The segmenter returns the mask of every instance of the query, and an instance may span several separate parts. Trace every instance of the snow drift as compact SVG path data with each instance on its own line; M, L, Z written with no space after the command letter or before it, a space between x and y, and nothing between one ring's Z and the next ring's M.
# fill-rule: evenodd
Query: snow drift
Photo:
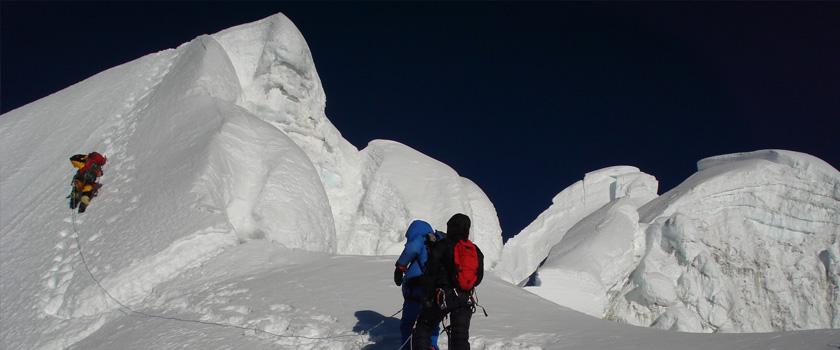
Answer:
M553 247L545 259L546 247L526 264L516 265L518 273L506 278L515 283L536 270L536 285L527 289L548 299L595 316L638 325L692 332L761 332L838 327L838 244L840 233L840 173L825 162L805 154L776 149L714 157L699 161L697 173L669 192L646 203L649 193L596 202L601 207L580 220L584 205L577 211L559 211L557 201L534 223L561 222L551 234L534 235L533 224L523 231L522 241L505 248L499 271L515 259L505 260L521 245ZM576 184L562 193L568 193L582 186ZM540 259L546 260L537 270Z

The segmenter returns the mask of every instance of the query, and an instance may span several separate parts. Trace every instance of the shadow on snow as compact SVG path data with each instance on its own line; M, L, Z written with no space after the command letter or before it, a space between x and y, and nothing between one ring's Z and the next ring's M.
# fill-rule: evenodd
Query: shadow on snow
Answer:
M361 348L364 350L392 350L397 349L400 345L400 332L399 327L400 323L400 319L395 317L388 317L377 312L369 310L356 311L354 316L358 319L352 330L355 332L362 332L373 327L377 327L370 331L369 338L373 343Z

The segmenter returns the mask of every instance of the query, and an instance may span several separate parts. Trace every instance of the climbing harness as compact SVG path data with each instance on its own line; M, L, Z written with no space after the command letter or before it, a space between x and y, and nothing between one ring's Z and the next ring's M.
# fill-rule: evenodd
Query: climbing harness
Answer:
M72 223L74 232L73 236L76 242L82 263L91 278L107 297L120 306L119 311L126 315L132 315L150 318L154 318L187 323L192 323L219 327L239 329L245 331L252 331L256 333L262 333L274 337L287 339L290 338L312 340L314 342L300 345L308 345L313 344L318 341L355 337L361 337L365 335L370 335L370 332L384 324L386 319L394 317L402 312L402 308L373 326L360 332L356 332L322 337L313 337L298 335L290 335L280 334L254 327L248 327L216 322L158 315L136 310L126 305L111 294L100 282L93 274L84 254L81 242L79 238L80 234L76 218L76 210L72 210ZM357 343L360 349L361 344ZM362 338L361 343L365 342Z

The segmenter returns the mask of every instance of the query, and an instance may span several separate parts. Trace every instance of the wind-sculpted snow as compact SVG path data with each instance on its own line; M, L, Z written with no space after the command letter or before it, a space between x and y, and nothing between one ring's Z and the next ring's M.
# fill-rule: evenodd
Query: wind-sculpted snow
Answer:
M330 203L338 244L338 252L346 254L398 254L407 224L414 219L424 219L443 231L446 219L456 212L474 214L476 238L491 262L495 261L501 248L501 229L493 205L482 191L468 180L460 178L454 170L413 150L409 152L381 152L374 143L361 152L344 139L325 114L326 98L306 41L291 21L280 13L260 21L228 29L213 35L228 54L242 88L237 104L283 131L302 149L315 166ZM420 174L427 172L445 174L447 180L434 182L423 176L390 176L388 171L380 171L381 156L373 153L389 154L386 164L402 164L385 166L390 169L405 165ZM418 165L410 165L401 157L424 160ZM408 190L424 188L430 192ZM458 181L466 181L462 186Z
M354 215L363 191L360 182L360 156L358 150L344 139L325 114L326 97L314 64L313 58L304 38L292 22L281 13L262 20L228 29L213 35L224 48L230 58L242 88L237 104L280 129L300 147L314 164L329 200L340 241L353 240L348 229Z
M837 255L840 230L840 173L825 162L808 155L789 151L770 150L708 158L698 163L699 172L674 189L640 209L641 220L649 225L646 231L646 253L617 298L612 303L608 317L635 324L687 331L757 332L840 327L838 312Z
M639 228L637 209L647 198L623 197L610 202L582 220L570 229L560 242L552 250L538 271L534 285L526 287L529 291L562 305L567 306L596 317L603 317L609 303L609 296L615 293L615 289L620 288L629 273L637 265L644 248L637 243L644 241L642 232Z
M699 171L676 188L645 204L645 197L630 197L613 200L574 225L553 248L536 275L536 285L527 289L557 303L600 317L637 325L692 332L761 332L838 327L838 238L840 231L840 172L813 156L788 151L769 150L707 158L698 163ZM556 212L564 216L554 221L575 220L577 216Z
M641 172L637 168L628 166L618 166L587 173L583 180L579 181L560 192L552 201L552 205L534 221L504 245L500 261L495 271L503 279L516 284L524 284L546 258L551 250L558 244L572 227L587 216L613 200L625 197L638 198L643 201L655 198L658 185L657 179Z
M363 184L366 189L354 227L355 239L346 242L340 251L355 254L400 254L404 241L405 229L414 218L422 218L440 230L445 230L447 220L455 213L463 213L471 217L474 224L471 229L472 239L483 249L488 267L493 265L501 250L501 231L495 209L486 196L474 183L460 176L450 167L402 144L392 141L374 140L364 150Z

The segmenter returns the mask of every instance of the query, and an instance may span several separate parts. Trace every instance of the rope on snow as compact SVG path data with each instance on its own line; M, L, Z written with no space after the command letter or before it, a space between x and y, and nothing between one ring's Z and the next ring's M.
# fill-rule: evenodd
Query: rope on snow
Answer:
M291 335L279 334L259 328L241 326L230 324L167 316L152 314L136 310L128 306L109 293L109 292L93 274L86 260L81 243L79 239L80 235L76 218L76 214L75 210L71 210L74 236L83 265L91 278L104 293L106 296L120 306L119 310L124 314L129 315L131 314L148 318L154 318L187 323L192 323L218 327L231 328L266 334L274 337L287 339L292 338L320 341L368 335L375 329L381 326L385 322L385 318L375 325L358 333L351 333L322 337L313 337L298 335ZM401 313L403 310L402 308L387 318L393 317Z

